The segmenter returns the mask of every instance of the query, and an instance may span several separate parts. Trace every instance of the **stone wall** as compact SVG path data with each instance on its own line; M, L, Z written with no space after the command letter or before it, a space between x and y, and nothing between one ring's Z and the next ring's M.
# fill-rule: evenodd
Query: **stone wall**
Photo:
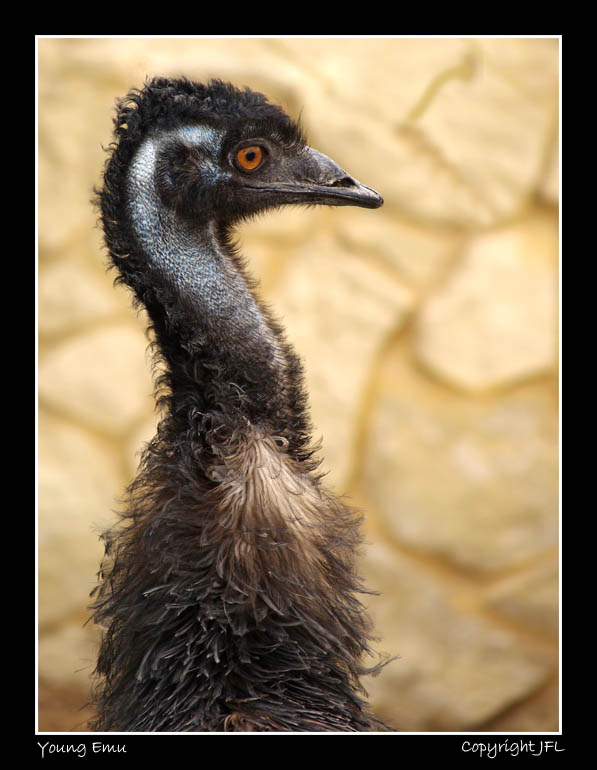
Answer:
M96 630L84 622L101 554L98 533L111 522L117 499L134 472L140 447L151 436L155 422L143 316L132 311L126 290L113 287L90 199L105 159L115 98L153 74L220 77L264 92L300 119L312 144L385 197L383 209L287 209L244 226L238 237L263 290L305 363L316 433L322 440L329 485L367 511L362 568L369 586L382 593L369 601L380 639L377 649L401 657L366 684L377 712L403 731L549 730L558 729L558 40L544 39L39 39L39 661L41 730L84 730L89 676L94 664Z

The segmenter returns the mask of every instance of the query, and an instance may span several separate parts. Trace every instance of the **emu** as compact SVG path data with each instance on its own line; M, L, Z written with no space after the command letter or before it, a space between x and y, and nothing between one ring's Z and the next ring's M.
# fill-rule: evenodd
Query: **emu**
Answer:
M113 140L96 200L111 263L149 318L152 345L162 373L156 378L156 399L162 415L156 434L143 453L136 478L129 487L117 525L103 535L105 551L91 607L93 620L103 629L92 693L98 715L90 728L99 731L364 731L384 729L371 713L359 677L382 666L364 667L361 657L370 653L371 623L357 595L366 591L354 567L361 515L325 490L317 470L301 364L274 316L262 302L233 241L233 227L255 214L288 204L378 207L384 202L378 193L354 179L328 157L309 147L300 127L263 95L216 80L203 84L161 77L152 79L117 102Z

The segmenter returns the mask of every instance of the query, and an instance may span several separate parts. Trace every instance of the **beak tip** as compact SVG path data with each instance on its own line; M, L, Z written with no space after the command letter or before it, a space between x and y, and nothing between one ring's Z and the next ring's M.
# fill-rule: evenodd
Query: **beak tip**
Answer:
M368 208L375 209L380 208L384 203L383 197L375 190L362 185L363 194L360 198L360 204Z

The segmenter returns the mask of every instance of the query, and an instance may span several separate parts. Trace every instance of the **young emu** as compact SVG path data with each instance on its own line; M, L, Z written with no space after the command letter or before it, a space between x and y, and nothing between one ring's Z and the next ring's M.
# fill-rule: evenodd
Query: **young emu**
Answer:
M231 227L265 209L291 204L382 206L382 198L307 144L297 124L262 95L215 80L206 85L157 77L119 102L114 135L98 200L110 260L150 317L154 346L165 371L157 383L163 418L142 459L138 476L128 489L127 504L119 525L104 535L106 553L92 607L94 620L104 628L97 666L95 731L363 731L380 728L360 694L361 656L368 651L369 622L356 594L364 590L353 566L360 517L321 487L312 450L301 364L276 321L255 295L255 287L231 241Z

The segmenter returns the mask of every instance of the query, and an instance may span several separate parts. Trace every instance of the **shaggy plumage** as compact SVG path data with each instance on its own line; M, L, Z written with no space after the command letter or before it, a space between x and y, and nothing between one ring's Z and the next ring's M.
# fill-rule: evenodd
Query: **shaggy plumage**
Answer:
M354 565L361 516L325 491L317 473L301 365L277 321L257 297L255 287L231 241L231 228L239 221L265 209L290 203L379 206L382 199L307 144L297 124L262 95L217 81L205 85L158 77L118 102L114 135L98 200L110 260L150 317L153 346L162 373L157 380L157 398L162 415L156 435L144 452L136 480L130 485L118 525L104 535L106 553L92 607L94 621L104 628L96 674L97 731L365 731L382 727L369 713L359 681L369 646L370 624L358 595L364 590Z

